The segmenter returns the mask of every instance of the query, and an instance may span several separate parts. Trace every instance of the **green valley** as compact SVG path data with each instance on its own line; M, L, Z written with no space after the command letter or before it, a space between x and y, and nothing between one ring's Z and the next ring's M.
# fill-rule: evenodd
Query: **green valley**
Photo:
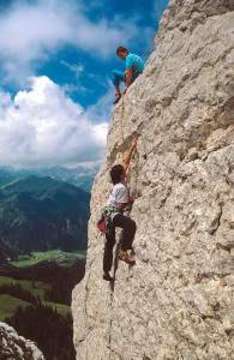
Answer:
M30 304L10 295L3 294L5 295L0 295L0 321L5 321L6 319L14 314L18 307L25 307Z
M22 335L36 342L43 351L47 359L74 360L75 356L72 340L72 320L70 308L72 288L84 277L87 240L87 226L89 215L89 208L90 194L73 185L47 176L43 177L32 175L15 179L5 173L0 182L0 321L4 321L10 324ZM62 337L65 349L62 353L60 350L60 341ZM49 335L53 331L53 338Z
M71 253L65 252L61 250L55 250L57 249L49 251L41 252L33 252L29 255L19 255L17 259L17 260L9 262L13 265L17 267L21 267L30 266L38 264L42 262L54 262L62 266L70 266L78 259L84 259L86 255L86 251L84 250Z
M0 264L0 321L4 321L16 328L20 333L36 342L47 356L48 360L53 359L56 354L58 360L71 360L75 359L74 349L72 343L72 320L70 306L72 288L83 278L85 267L85 250L72 253L64 252L58 249L45 252L33 252L29 255L20 255L17 260L6 262ZM63 338L64 344L68 350L59 354L59 341L54 339ZM51 331L53 331L53 339L51 339ZM31 325L36 322L36 326Z

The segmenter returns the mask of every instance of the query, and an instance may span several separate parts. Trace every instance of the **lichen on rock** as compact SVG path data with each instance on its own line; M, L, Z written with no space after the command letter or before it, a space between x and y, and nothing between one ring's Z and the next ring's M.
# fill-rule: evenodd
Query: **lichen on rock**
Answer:
M3 360L46 360L41 352L33 342L29 340L27 340L23 337L18 335L16 331L10 326L0 321L0 359Z
M205 360L234 360L234 0L172 0L161 21L160 29L156 39L157 46L150 57L143 75L138 78L114 110L108 136L107 158L94 182L92 192L88 255L85 279L73 290L74 341L78 360ZM137 153L132 161L129 182L132 190L137 196L131 215L137 223L137 232L134 244L137 260L133 269L122 263L118 265L114 289L102 280L102 258L103 240L96 228L96 223L110 187L108 172L111 166L119 161L136 133L140 133Z

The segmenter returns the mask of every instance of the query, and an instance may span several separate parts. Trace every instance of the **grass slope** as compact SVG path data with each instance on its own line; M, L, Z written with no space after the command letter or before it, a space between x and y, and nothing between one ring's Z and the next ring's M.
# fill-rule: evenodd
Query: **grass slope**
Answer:
M73 253L66 253L59 250L55 250L42 253L44 252L36 252L29 256L21 256L18 261L13 262L13 265L21 268L38 264L45 261L50 262L50 261L57 262L61 266L67 267L72 265L77 259L84 258L85 254L81 252ZM20 285L23 289L27 290L32 293L35 297L39 297L42 303L49 306L54 309L56 309L58 313L65 316L66 314L70 312L70 307L66 305L58 303L47 301L45 298L45 292L50 289L50 285L41 281L24 280L20 280L5 276L0 276L0 286L5 284L10 285ZM15 311L18 306L26 306L30 304L10 295L0 295L0 320L3 320L8 317L13 315Z
M47 301L44 298L44 294L46 289L48 289L49 285L42 282L37 282L33 283L32 281L22 280L16 280L12 278L8 277L0 276L0 286L6 284L19 284L25 289L31 292L35 296L40 298L42 303L51 307L52 308L57 310L57 312L64 316L70 312L70 307L66 305ZM4 321L8 317L12 316L16 310L18 306L26 306L31 304L22 300L16 297L10 295L4 294L0 294L0 321Z
M45 283L40 281L36 281L34 282L30 280L17 280L10 277L0 276L0 286L5 284L10 285L8 284L20 285L25 289L29 291L35 296L37 297L38 296L42 299L44 298L44 294L47 289L49 289L50 286L49 285Z
M6 318L12 316L15 312L17 308L17 307L22 306L20 307L25 307L31 304L28 304L30 303L21 300L9 295L0 295L0 321L4 321L5 319Z
M69 253L59 250L52 250L45 252L33 252L31 255L19 256L17 261L13 261L11 264L23 271L23 269L27 270L28 267L45 263L56 263L59 267L64 268L68 268L73 266L79 259L83 260L85 257L85 252L79 251L73 253ZM24 289L28 291L36 297L39 297L42 303L51 307L52 308L57 310L57 312L64 316L70 312L70 307L61 303L48 301L45 297L46 292L51 289L51 285L42 281L30 280L15 279L9 276L0 276L0 286L5 285L20 285ZM0 295L0 320L4 320L4 319L13 315L16 310L17 306L26 306L30 304L16 297L6 294L3 295Z
M85 257L85 251L76 252L70 253L59 250L50 250L52 251L42 252L34 252L30 255L19 256L17 261L12 261L11 264L17 267L21 268L38 264L42 262L56 262L58 265L63 266L69 266L73 265L76 260L79 259L84 259Z

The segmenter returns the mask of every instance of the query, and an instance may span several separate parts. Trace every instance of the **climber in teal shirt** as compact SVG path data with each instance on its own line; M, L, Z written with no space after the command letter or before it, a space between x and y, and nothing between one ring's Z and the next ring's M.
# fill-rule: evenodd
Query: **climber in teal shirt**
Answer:
M141 57L135 54L128 52L130 51L126 48L121 46L119 48L118 46L116 53L118 57L125 61L125 72L120 72L122 71L115 70L112 72L113 78L113 83L115 87L116 90L114 104L116 104L120 99L122 95L120 90L120 86L121 82L125 82L126 88L124 92L125 93L127 89L136 79L143 71L144 69L144 63Z

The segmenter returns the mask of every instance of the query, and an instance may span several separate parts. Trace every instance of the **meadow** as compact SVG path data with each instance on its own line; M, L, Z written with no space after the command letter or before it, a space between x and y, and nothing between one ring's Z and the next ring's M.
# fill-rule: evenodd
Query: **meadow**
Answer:
M70 268L76 261L85 259L85 252L78 251L76 252L70 253L59 250L52 250L45 252L33 252L29 255L25 255L19 256L17 260L9 263L16 268L25 271L28 267L32 268L34 266L42 264L52 264L56 263L61 268ZM36 298L43 304L48 306L62 315L67 315L70 311L70 306L61 301L57 302L48 300L47 292L51 291L52 284L44 281L40 281L33 279L30 280L26 279L16 279L11 276L0 276L0 288L5 285L11 287L15 287L16 285L32 294ZM0 294L0 320L3 321L7 318L13 316L18 307L24 307L31 305L30 302L24 301L15 295L15 296L8 294Z

